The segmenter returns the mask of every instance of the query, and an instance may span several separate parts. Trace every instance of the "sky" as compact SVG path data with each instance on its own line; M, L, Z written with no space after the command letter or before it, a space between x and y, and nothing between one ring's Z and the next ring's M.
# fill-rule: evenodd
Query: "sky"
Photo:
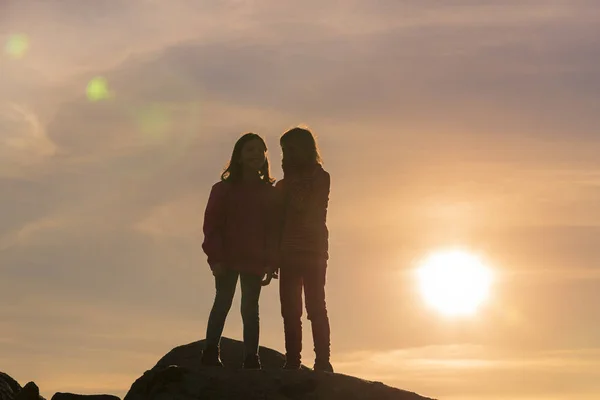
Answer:
M600 169L600 2L589 0L344 0L283 1L279 0L51 0L0 0L0 333L0 368L23 384L34 380L48 399L54 392L111 393L123 397L133 382L173 347L203 339L215 287L201 247L203 214L211 185L216 182L238 136L254 131L266 137L274 177L281 178L279 136L289 128L304 123L318 136L325 167L332 177L328 221L331 247L327 281L327 298L332 330L332 360L336 371L378 381L430 397L451 400L512 400L597 399L600 395ZM426 255L457 246L482 257L495 274L489 297L476 314L468 317L446 317L427 306L418 290L414 271ZM270 285L261 296L261 345L284 351L277 285ZM224 334L241 339L238 293ZM304 362L312 361L309 325L305 324ZM89 90L90 82L106 82L106 92Z

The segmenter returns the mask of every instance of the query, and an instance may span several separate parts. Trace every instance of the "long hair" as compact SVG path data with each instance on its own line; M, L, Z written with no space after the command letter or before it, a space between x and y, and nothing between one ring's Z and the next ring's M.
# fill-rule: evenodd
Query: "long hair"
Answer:
M250 141L255 139L260 140L266 152L267 148L265 141L260 135L253 133L244 133L237 141L234 146L230 160L221 175L221 180L227 182L236 183L241 181L243 173L243 170L240 161L242 150L245 144ZM275 179L270 176L270 170L268 158L267 156L265 162L259 172L260 178L265 183L271 185L274 183Z
M314 162L316 164L322 164L322 160L315 136L313 134L309 129L301 127L296 127L289 130L282 135L280 139L280 145L282 145L289 140L297 140L305 148L310 152L310 156L311 162Z

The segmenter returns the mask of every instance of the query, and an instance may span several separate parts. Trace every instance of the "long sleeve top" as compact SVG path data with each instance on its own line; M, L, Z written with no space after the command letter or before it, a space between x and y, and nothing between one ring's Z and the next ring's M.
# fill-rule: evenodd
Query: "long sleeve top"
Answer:
M269 268L277 267L278 260L278 251L280 224L280 204L277 191L273 186L260 182L242 183L217 182L212 188L206 208L203 227L204 239L202 246L211 268L219 262L226 267L241 272L245 272L261 275Z
M329 232L326 223L330 189L330 175L318 164L306 171L299 174L289 175L277 183L276 188L281 191L284 203L284 219L280 245L281 257L284 262L298 262L306 264L322 264L329 259L328 248Z

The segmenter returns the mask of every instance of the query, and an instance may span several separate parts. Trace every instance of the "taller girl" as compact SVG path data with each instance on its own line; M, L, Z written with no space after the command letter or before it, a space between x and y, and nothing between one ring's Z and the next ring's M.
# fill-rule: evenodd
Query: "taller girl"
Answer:
M325 297L326 270L328 259L328 231L326 220L330 188L330 175L322 168L321 160L315 138L309 130L301 128L295 128L286 132L280 139L283 155L283 166L284 178L275 185L283 193L284 205L284 220L280 248L280 297L284 328L286 355L285 369L299 369L301 364L302 336L302 291L304 291L308 319L311 321L315 355L314 370L333 372L330 360L330 328Z
M204 227L205 238L202 246L215 279L216 294L207 325L205 348L202 357L202 364L208 366L222 366L219 355L219 346L226 318L231 307L239 277L241 283L241 311L243 322L243 338L245 350L243 368L256 369L261 367L258 354L259 344L259 300L262 278L267 273L269 282L277 265L279 230L278 194L273 186L274 180L270 175L266 144L258 134L247 133L236 142L229 164L218 182L212 188L205 212Z

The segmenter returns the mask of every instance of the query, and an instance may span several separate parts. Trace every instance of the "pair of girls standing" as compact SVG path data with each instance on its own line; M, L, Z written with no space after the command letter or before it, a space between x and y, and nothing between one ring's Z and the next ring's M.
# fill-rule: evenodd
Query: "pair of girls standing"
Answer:
M274 180L270 175L266 144L260 136L253 133L244 134L235 144L230 163L222 175L221 180L212 187L205 214L203 247L215 279L216 295L208 321L205 346L201 362L207 366L222 366L219 355L219 345L226 318L230 309L239 277L242 292L241 311L243 322L243 338L245 350L243 369L261 369L259 355L259 298L262 286L268 285L279 270L281 311L283 315L286 356L285 369L299 369L301 365L302 337L302 291L304 291L308 319L311 321L315 355L314 370L333 372L330 360L330 329L325 300L325 286L328 255L328 232L326 220L330 186L330 175L323 169L315 138L309 130L296 127L286 132L280 139L283 156L282 164L284 177L273 187Z

